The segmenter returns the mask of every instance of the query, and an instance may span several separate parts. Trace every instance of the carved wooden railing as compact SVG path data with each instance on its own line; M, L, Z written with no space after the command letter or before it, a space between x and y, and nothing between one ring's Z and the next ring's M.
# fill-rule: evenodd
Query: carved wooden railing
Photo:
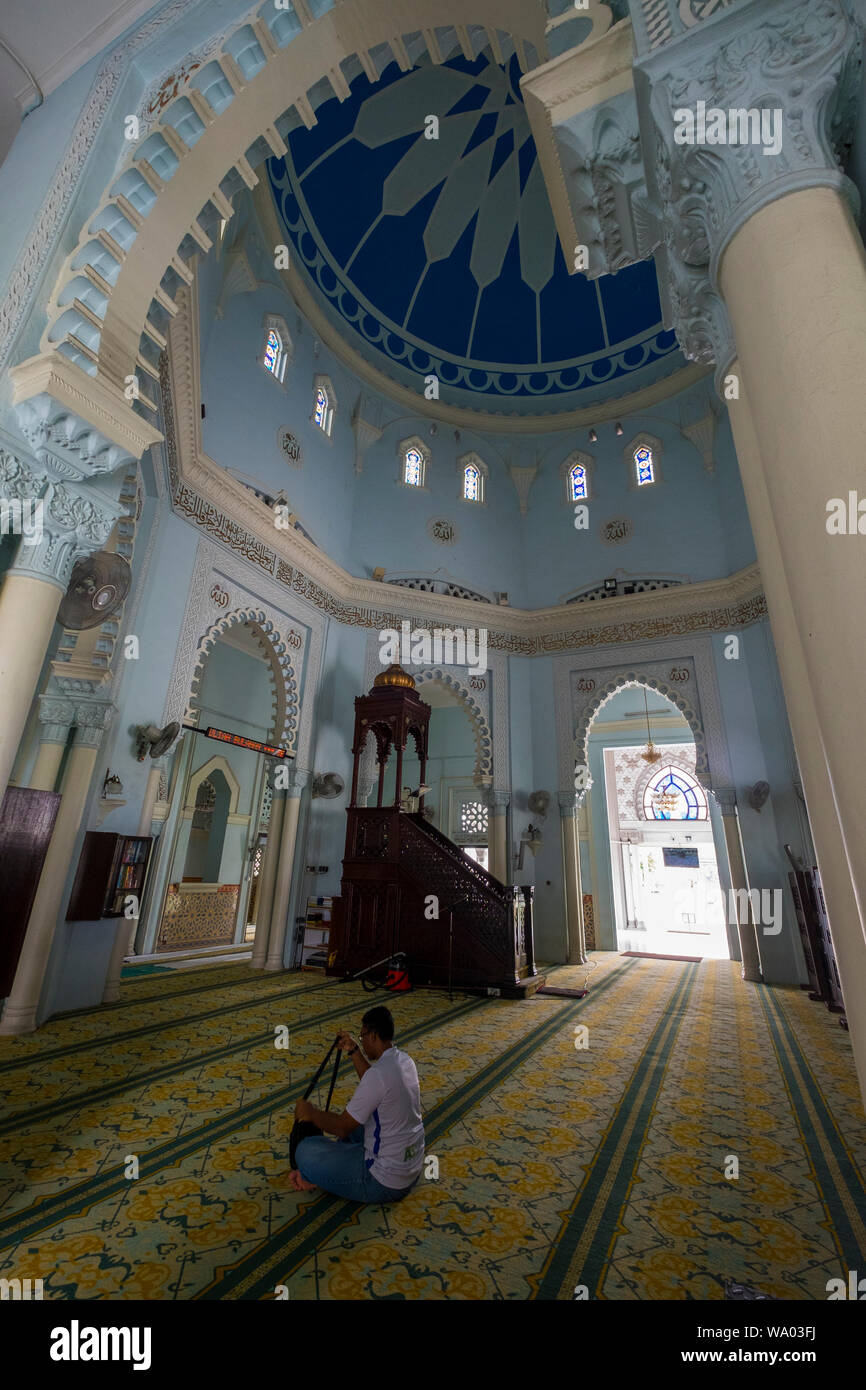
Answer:
M420 984L513 988L535 973L532 940L532 889L506 887L420 816L402 813L396 808L347 808L347 836L340 896L335 899L331 931L332 974L353 974L400 950L405 953Z
M437 896L440 919L453 911L454 928L462 950L474 942L495 965L503 980L517 980L535 973L532 942L531 893L516 887L507 887L466 855L444 834L432 826L420 815L403 815L400 821L399 863L402 871L410 877L424 894Z

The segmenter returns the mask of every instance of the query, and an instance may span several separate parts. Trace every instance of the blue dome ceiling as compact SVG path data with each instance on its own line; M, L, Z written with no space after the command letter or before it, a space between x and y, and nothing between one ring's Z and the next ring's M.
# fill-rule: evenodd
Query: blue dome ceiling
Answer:
M654 263L646 262L595 281L567 272L519 86L520 70L515 58L502 68L485 52L472 62L458 56L441 65L420 65L405 73L393 62L376 84L359 75L346 101L329 100L318 109L316 126L291 133L287 157L268 161L271 189L297 264L323 297L330 318L368 361L423 395L425 375L437 375L443 399L487 411L563 410L635 388L682 365L674 335L663 329ZM438 140L425 136L425 117L439 118Z

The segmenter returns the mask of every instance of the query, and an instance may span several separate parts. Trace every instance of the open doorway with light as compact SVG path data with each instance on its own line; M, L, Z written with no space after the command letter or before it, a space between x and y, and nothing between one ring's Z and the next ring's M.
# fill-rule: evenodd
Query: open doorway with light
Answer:
M643 686L627 687L600 710L590 734L603 775L612 908L618 950L660 955L729 958L730 953L709 796L695 775L696 755L693 732L678 710L657 691L651 692L652 708L646 704ZM658 745L646 735L648 713Z

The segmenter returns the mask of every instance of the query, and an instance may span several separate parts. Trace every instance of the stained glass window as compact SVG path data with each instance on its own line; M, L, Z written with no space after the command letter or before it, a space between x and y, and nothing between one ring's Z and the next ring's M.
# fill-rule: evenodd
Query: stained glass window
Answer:
M404 458L404 480L407 485L422 486L422 456L416 448L409 448L406 452Z
M279 378L280 374L280 365L282 354L282 345L279 334L272 328L267 335L263 361L266 369Z
M636 479L638 486L650 484L655 481L652 450L645 445L637 448L634 453L636 472Z
M585 500L588 496L588 482L587 469L582 465L574 465L569 471L570 501Z
M708 820L708 805L705 792L698 782L682 769L670 765L655 774L645 788L643 801L644 815L649 820Z
M479 469L473 465L467 465L464 470L464 478L463 495L465 500L480 502L481 477Z
M328 402L327 394L323 388L319 387L316 392L314 414L314 423L325 431L327 424Z

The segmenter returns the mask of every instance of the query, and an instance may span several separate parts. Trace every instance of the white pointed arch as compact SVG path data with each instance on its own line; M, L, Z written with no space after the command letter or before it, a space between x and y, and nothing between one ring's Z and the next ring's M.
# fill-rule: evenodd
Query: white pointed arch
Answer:
M293 752L297 743L299 706L297 678L293 666L288 642L263 610L256 608L240 608L227 613L211 626L200 639L196 651L184 718L193 723L197 714L195 703L199 682L204 672L206 659L221 636L238 623L251 626L262 648L262 654L270 667L274 688L274 706L270 737Z
M443 687L467 713L471 723L476 747L476 757L473 778L476 785L487 785L493 774L493 738L487 718L481 706L467 686L452 673L438 667L413 674L416 688L423 699L422 687L426 684L437 684Z
M341 100L350 95L344 65L354 62L375 79L383 51L389 50L405 71L425 47L434 63L443 61L442 42L464 44L468 26L485 32L500 62L504 37L526 71L530 46L543 61L547 54L544 7L519 0L472 0L468 10L463 0L413 0L399 17L379 0L318 0L279 8L264 0L226 37L203 71L193 72L142 140L129 141L129 150L90 216L86 217L77 243L63 265L50 300L40 352L59 351L84 373L122 390L127 377L142 372L156 380L158 356L165 345L164 324L176 310L173 288L191 279L190 256L213 246L207 227L231 218L235 193L258 182L254 167L270 154L285 153L284 137L300 120L309 128L316 123L315 105L335 93ZM153 410L156 405L142 388L139 399Z
M589 730L600 710L624 688L642 686L663 695L685 718L693 733L695 744L695 765L694 776L706 790L711 790L711 784L705 734L700 716L680 692L659 678L631 670L611 678L584 709L576 729L574 742L575 760L578 764L588 765L588 742Z

